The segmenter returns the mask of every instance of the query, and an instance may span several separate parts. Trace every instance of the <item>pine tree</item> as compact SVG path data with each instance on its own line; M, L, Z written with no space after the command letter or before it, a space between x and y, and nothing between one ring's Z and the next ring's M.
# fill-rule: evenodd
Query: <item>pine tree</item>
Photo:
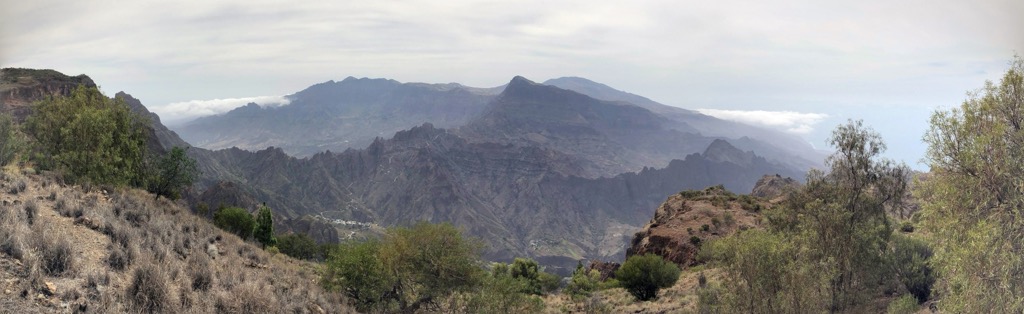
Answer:
M254 236L264 247L276 245L276 239L274 235L273 224L271 209L264 203L259 209L257 215L256 223L254 231Z

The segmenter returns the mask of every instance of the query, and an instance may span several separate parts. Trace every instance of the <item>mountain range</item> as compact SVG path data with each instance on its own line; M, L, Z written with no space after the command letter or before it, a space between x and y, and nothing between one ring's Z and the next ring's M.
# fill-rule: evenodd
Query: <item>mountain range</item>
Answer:
M278 229L312 233L320 241L337 241L354 226L403 225L422 220L451 222L486 242L485 258L504 261L519 256L533 257L555 270L572 268L580 258L621 260L631 236L640 229L667 196L682 190L721 184L730 190L746 194L765 173L800 178L806 169L821 162L809 145L779 145L791 140L787 137L762 139L774 133L659 104L582 79L558 79L542 85L517 76L505 86L487 89L451 84L399 83L391 80L354 78L318 84L292 95L287 106L267 107L251 104L219 116L201 118L171 131L137 99L123 92L115 94L139 114L150 117L152 142L164 149L194 143L188 154L196 159L203 175L186 196L197 210L200 203L251 206L262 201L274 208ZM558 84L606 98L602 100L576 91L560 88ZM15 103L30 103L32 99L15 97ZM730 138L725 130L746 135ZM29 95L50 93L45 88ZM33 89L24 83L16 88Z

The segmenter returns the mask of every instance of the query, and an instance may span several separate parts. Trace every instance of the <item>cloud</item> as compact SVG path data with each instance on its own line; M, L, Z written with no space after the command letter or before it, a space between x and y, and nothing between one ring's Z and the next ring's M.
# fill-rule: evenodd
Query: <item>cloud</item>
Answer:
M253 97L234 98L203 100L195 100L173 103L161 106L155 106L151 109L161 117L161 119L170 123L178 123L185 122L200 117L224 113L236 108L246 105L250 103L255 103L265 107L286 105L291 101L283 96L257 96Z
M828 114L814 113L805 113L790 111L739 110L703 109L697 109L698 112L721 119L733 121L772 128L796 134L807 134L814 130L814 126L828 117Z

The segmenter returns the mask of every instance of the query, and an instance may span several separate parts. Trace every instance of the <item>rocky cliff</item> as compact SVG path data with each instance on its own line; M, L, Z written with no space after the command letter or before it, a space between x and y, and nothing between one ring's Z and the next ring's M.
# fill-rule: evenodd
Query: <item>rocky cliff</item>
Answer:
M737 195L726 190L720 186L714 186L701 190L690 190L671 195L655 212L653 217L641 231L635 234L625 256L649 254L657 254L681 266L690 266L697 263L695 258L700 246L710 240L725 237L738 231L753 228L760 228L762 221L761 210L768 208L772 204L765 199L744 195Z

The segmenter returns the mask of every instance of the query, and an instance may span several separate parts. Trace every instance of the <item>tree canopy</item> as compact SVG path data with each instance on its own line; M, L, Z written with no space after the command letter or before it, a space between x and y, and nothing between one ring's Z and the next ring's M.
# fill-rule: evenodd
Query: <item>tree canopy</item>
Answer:
M936 265L945 283L941 286L943 299L939 304L944 312L1024 312L1024 222L1020 218L1024 209L1024 60L1017 55L999 83L986 82L981 89L970 93L960 106L947 110L937 110L931 117L931 126L923 139L929 146L925 159L931 170L930 178L922 181L916 193L922 200L925 224L934 235Z

